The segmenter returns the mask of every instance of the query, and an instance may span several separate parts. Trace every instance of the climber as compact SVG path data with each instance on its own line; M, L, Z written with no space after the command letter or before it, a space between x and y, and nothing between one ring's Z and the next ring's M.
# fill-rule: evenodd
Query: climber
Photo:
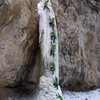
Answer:
M61 100L63 100L63 98L58 92L57 97L58 98Z
M54 72L56 68L55 69L56 66L54 62L51 62L51 70L53 75L54 73Z
M50 10L48 6L49 0L45 0L44 7L44 9L46 9Z
M55 32L51 32L51 41L52 39L54 43L56 38L56 33Z
M55 54L56 46L57 45L53 44L51 46L50 56L51 54L54 58Z
M49 22L50 28L51 26L54 27L54 22L55 18L49 18Z
M57 77L56 76L53 84L58 90L59 82L59 81Z

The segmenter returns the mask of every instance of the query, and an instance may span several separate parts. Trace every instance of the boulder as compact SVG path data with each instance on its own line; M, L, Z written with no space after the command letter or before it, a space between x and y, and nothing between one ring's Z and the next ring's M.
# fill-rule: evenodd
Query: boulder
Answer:
M35 0L0 0L0 87L8 86L9 87L13 87L28 83L29 84L34 84L37 82L38 78L38 73L37 69L39 68L37 57L38 59L38 54L37 56L39 50L38 41L39 41L38 37L39 32L38 31L38 24L37 5L37 1ZM34 71L35 69L35 73Z

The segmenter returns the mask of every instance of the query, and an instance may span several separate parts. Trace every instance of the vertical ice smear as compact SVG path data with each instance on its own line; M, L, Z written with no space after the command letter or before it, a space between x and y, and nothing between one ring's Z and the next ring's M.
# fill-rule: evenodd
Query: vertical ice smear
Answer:
M39 95L38 100L60 100L60 98L56 95L60 94L58 95L62 96L61 90L59 86L58 85L58 89L54 86L54 82L56 77L59 81L59 71L58 56L58 38L57 33L56 22L54 19L54 24L53 28L50 26L49 21L50 23L50 18L55 18L55 16L50 0L49 0L48 4L48 8L50 9L45 8L44 10L45 1L47 0L40 0L40 3L38 5L38 13L40 17L39 24L39 32L40 36L39 37L39 41L41 49L42 63L42 65L40 65L45 67L42 67L44 72L43 73L43 74L40 79L39 90L40 88L39 93ZM52 45L52 44L56 45L55 54L55 56L52 56L50 53ZM55 62L54 63L56 67L55 68L54 74L52 74L50 67L51 69L51 62ZM51 32L53 32L53 30L56 34L56 37L55 42L52 41L51 36Z

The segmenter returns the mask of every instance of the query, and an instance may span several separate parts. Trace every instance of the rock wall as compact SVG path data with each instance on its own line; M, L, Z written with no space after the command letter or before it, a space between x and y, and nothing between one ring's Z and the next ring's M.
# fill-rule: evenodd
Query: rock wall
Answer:
M99 47L100 45L99 38L100 30L99 26L100 20L100 8L99 1L93 0L55 0L57 1L52 0L56 14L57 20L58 29L59 33L59 54L60 72L61 87L66 88L72 90L81 90L83 91L88 89L92 89L99 86L99 81L100 77L99 70L98 70L100 66L100 56L99 51L100 51Z
M12 87L24 84L30 84L29 86L34 83L35 83L38 78L36 79L37 76L38 76L38 72L37 70L39 67L39 64L38 66L38 68L34 67L37 66L37 65L35 65L40 63L37 63L36 58L38 51L39 46L38 45L39 38L38 33L39 35L38 28L38 24L39 24L38 20L39 20L38 18L36 8L37 10L37 1L35 0L0 0L0 86L8 86ZM34 76L32 75L33 71L32 71L34 68L35 72ZM33 76L35 79L35 80L33 80Z
M89 89L93 89L100 86L100 31L100 10L99 6L100 2L97 0L52 0L53 8L56 16L58 32L59 38L58 36L59 42L59 49L60 81L60 85L64 88L72 90L81 90L83 91ZM37 6L40 0L0 0L0 87L6 87L4 86L13 87L23 85L29 88L29 87L33 88L33 85L37 85L41 72L45 71L44 70L42 65L42 69L40 63L41 61L41 57L39 41L39 18Z

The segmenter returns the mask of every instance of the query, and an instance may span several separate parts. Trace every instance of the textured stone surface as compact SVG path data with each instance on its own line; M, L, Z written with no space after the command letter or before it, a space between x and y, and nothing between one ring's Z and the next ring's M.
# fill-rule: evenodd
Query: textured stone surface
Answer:
M60 76L61 86L68 89L75 90L82 90L91 89L95 87L100 85L100 27L100 16L99 1L97 0L83 0L85 1L79 0L52 0L52 2L56 16L58 28L59 38L59 56L60 72ZM38 71L40 71L39 67L40 57L38 46L38 37L39 39L38 32L38 19L37 8L38 0L0 0L0 86L13 86L21 84L25 83L24 84L24 85L32 83L33 84L37 82L37 78L39 74L37 76Z
M36 73L38 73L36 66L36 57L38 45L38 17L36 13L37 13L37 1L35 0L0 0L0 86L12 86L19 85L26 81L28 81L28 83L34 83L33 77L34 78L36 83L36 75L38 76ZM30 73L34 72L34 71L32 71L35 67L35 71L36 72L30 76Z
M73 90L83 90L90 89L94 88L99 85L99 81L100 77L99 73L100 69L100 53L99 55L100 47L99 35L100 33L100 12L99 14L100 9L99 2L97 2L94 0L83 0L85 1L79 0L55 0L57 1L52 0L56 14L57 20L58 29L59 33L59 54L60 72L60 77L61 85L64 89L65 88ZM99 67L99 71L98 69Z

